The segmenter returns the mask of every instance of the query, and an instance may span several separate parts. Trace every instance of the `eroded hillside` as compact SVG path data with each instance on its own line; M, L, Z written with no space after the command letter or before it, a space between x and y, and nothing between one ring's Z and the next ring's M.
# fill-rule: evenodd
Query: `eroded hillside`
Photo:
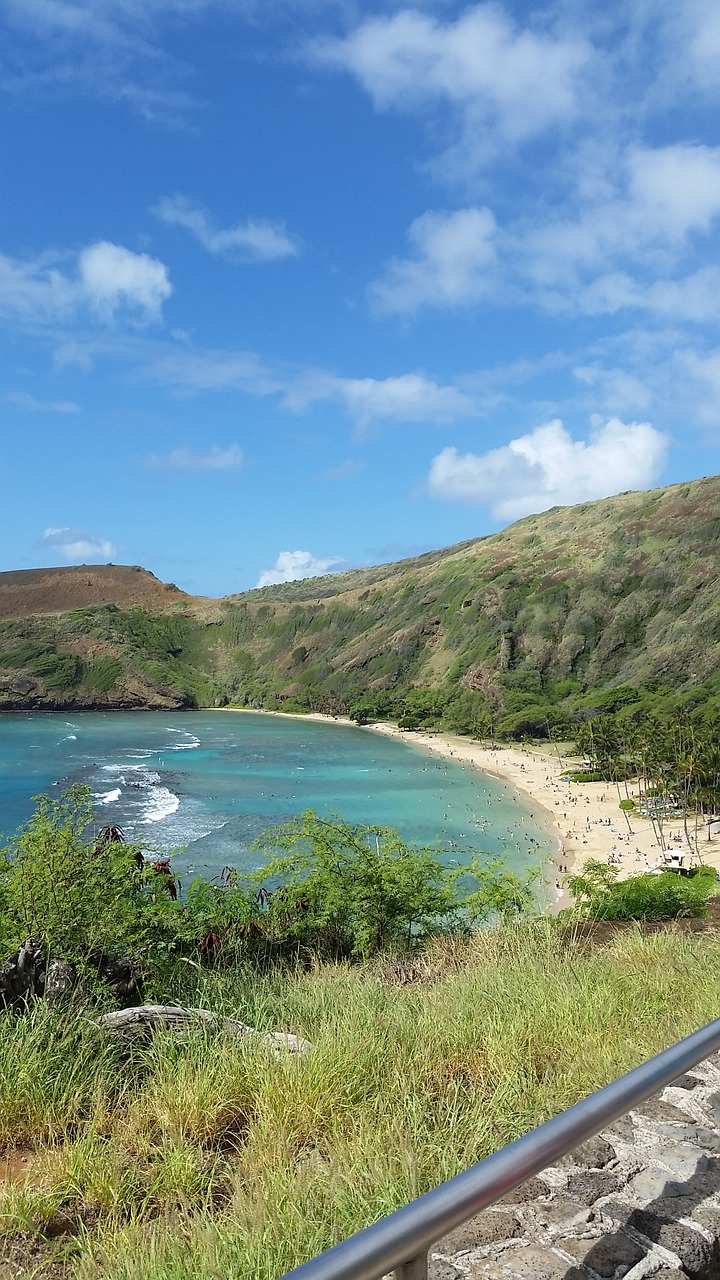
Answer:
M208 705L226 701L277 708L397 715L471 729L487 717L507 733L541 732L599 702L632 701L633 690L658 698L673 694L689 705L715 706L720 630L720 479L714 477L643 493L633 493L528 517L503 532L403 562L272 587L213 602L175 595L156 613L139 601L133 609L105 605L49 617L6 622L0 641L0 705L17 705L48 690L41 659L23 657L22 644L52 644L55 655L74 654L90 669L103 656L120 664L115 685L103 689L104 706L139 680L176 705ZM36 680L35 692L18 693L18 680ZM76 693L88 678L76 667Z

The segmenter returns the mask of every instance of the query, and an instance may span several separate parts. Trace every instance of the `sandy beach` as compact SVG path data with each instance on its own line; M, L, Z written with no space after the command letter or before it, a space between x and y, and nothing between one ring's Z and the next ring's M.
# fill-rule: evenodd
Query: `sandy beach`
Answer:
M664 856L649 820L631 812L627 817L620 808L617 787L610 783L576 783L565 781L562 775L578 762L549 749L499 744L490 746L462 737L418 731L405 731L387 722L376 722L363 728L424 748L431 755L450 758L508 782L532 802L535 818L542 816L558 848L553 876L555 894L554 911L570 905L570 898L563 886L564 877L580 869L589 858L616 864L621 878L643 873L657 866ZM686 867L698 864L695 849L685 838L682 819L666 821L665 838L668 851L683 854ZM700 828L700 848L703 862L720 870L720 833L708 841L705 825ZM312 713L301 718L353 725L349 719ZM639 789L635 783L629 783L629 796L637 801Z
M579 869L590 858L616 865L621 878L646 872L659 864L664 856L649 820L631 812L626 816L619 806L621 796L613 783L569 783L562 776L569 767L578 766L578 762L535 747L497 745L487 746L459 737L401 730L387 723L376 723L373 730L414 743L435 754L450 757L509 782L545 813L550 830L560 843L555 860L556 911L571 904L563 885L566 875ZM665 838L668 851L683 854L685 866L698 865L694 846L686 841L681 818L665 822ZM700 848L703 862L720 870L720 834L708 841L705 825L700 828ZM630 797L638 801L638 786L632 783L628 787Z

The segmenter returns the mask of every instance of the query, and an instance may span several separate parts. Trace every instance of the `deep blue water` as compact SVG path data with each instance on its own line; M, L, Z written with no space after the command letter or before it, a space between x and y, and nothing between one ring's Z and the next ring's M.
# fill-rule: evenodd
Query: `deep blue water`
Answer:
M149 713L7 714L0 717L0 832L6 840L31 814L36 793L52 794L72 781L84 782L92 789L98 826L114 823L123 827L127 836L162 854L182 848L173 863L185 883L195 874L217 876L226 863L243 871L261 865L262 858L248 847L264 830L309 808L338 814L350 821L395 826L406 839L424 843L440 840L447 859L465 863L475 851L504 858L517 872L553 848L552 839L512 788L459 762L442 760L422 748L351 726L251 713L199 712L177 714Z

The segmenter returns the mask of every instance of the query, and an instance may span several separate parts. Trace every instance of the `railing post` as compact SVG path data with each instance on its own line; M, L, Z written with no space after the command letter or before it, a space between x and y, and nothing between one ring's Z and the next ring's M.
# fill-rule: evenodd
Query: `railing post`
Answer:
M416 1257L406 1261L396 1268L394 1275L394 1280L427 1280L428 1274L428 1252L423 1252Z

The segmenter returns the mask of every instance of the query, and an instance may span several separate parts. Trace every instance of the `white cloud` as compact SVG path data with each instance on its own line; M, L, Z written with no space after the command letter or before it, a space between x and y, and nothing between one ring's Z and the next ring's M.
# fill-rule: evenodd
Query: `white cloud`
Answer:
M274 372L259 355L253 352L216 350L184 350L178 351L174 350L153 361L150 366L150 373L161 381L188 392L212 390L239 390L255 396L264 396L286 390L287 378Z
M461 454L453 447L445 448L432 461L429 477L430 493L439 498L487 504L497 519L506 520L545 510L553 505L567 505L600 498L626 490L647 488L659 479L667 449L667 438L648 423L626 423L614 418L595 427L588 441L575 441L559 419L547 423L528 434L483 455Z
M453 212L428 211L413 222L407 233L414 255L408 259L391 259L382 278L370 286L370 295L378 310L389 312L413 312L423 305L450 307L475 303L490 293L493 286L492 269L496 259L495 218L488 208L464 208Z
M75 274L68 274L58 265L69 255L54 258L47 254L30 261L23 261L0 255L0 312L8 318L31 324L72 320L87 311L106 323L114 320L119 311L143 322L160 320L163 303L173 291L164 264L145 254L137 254L121 246L103 240L86 247L78 254Z
M409 8L388 17L367 18L344 38L314 41L309 50L311 59L351 72L371 96L377 108L422 111L430 105L442 104L451 111L454 135L447 158L450 169L468 171L508 141L519 143L577 115L582 72L590 53L584 41L529 28L519 29L495 3L471 6L455 20L445 22Z
M596 362L592 365L578 366L573 369L573 374L580 383L592 389L592 394L596 404L601 404L603 409L612 413L632 411L646 411L653 402L653 391L641 378L621 368L607 368Z
M575 298L577 309L587 315L614 314L621 310L630 309L648 312L659 318L664 317L675 321L685 320L698 323L716 320L720 287L720 267L711 265L702 267L695 272L677 279L661 278L642 282L625 272L620 271L599 276L584 288L577 291ZM572 297L566 300L572 306Z
M298 411L317 401L338 400L362 427L378 420L404 422L448 422L473 415L475 411L473 399L451 385L441 385L421 374L416 373L378 379L370 378L345 378L320 371L303 375L288 385L284 398L285 407Z
M121 246L103 240L88 247L79 255L79 274L83 292L92 308L104 319L111 320L122 305L138 310L147 321L160 319L163 304L172 292L165 265L146 254L137 254Z
M322 558L315 557L308 551L296 550L298 551L281 551L273 568L262 572L257 583L257 588L323 575L336 571L336 567L345 563L343 559L333 556Z
M691 399L694 393L696 413L701 422L714 428L720 427L720 349L704 353L691 350L687 350L678 354L678 362L682 371L688 375L692 381L687 391L687 398Z
M96 535L88 533L80 529L67 527L61 528L46 528L39 544L50 549L56 554L71 562L107 562L117 559L118 549L109 541Z
M408 257L390 260L382 277L370 285L370 297L379 311L413 313L422 307L457 308L487 300L497 304L531 303L550 313L601 315L633 310L700 323L716 319L720 267L707 262L707 239L720 223L720 147L680 144L656 148L633 145L622 148L588 148L577 155L569 189L564 184L562 206L575 211L559 217L545 208L511 214L500 225L488 207L426 212L410 225L408 236L412 251Z
M683 251L690 235L707 233L720 215L720 148L681 143L664 147L627 146L614 157L602 156L611 172L605 173L605 188L596 193L583 167L578 175L578 185L593 192L592 198L582 200L582 209L576 218L536 220L517 236L524 243L526 259L537 264L536 274L539 279L567 279L570 269L607 267L608 259L627 256L649 258L656 267L659 254L670 255L659 260L667 262ZM585 160L590 169L595 161Z
M186 447L177 448L165 454L154 454L149 456L147 460L149 466L158 469L176 470L189 472L238 470L243 466L244 458L243 451L237 443L222 449L214 445L208 451L201 453Z
M283 224L266 219L248 219L230 228L224 229L215 228L207 211L180 195L163 198L153 210L157 217L169 225L179 226L191 232L208 251L215 254L225 255L240 261L269 261L297 255L298 247L286 230Z
M223 390L239 390L254 396L280 395L282 406L293 412L302 412L312 405L323 401L338 402L361 427L375 421L414 422L449 422L476 415L476 400L456 386L441 384L421 373L402 374L385 378L361 378L343 377L321 369L301 371L269 366L257 353L224 351L184 351L166 354L151 363L150 372L154 377L186 391Z
M43 401L24 391L10 391L4 397L5 402L10 404L19 409L29 412L45 412L65 414L75 414L81 411L80 407L77 403L70 401Z

